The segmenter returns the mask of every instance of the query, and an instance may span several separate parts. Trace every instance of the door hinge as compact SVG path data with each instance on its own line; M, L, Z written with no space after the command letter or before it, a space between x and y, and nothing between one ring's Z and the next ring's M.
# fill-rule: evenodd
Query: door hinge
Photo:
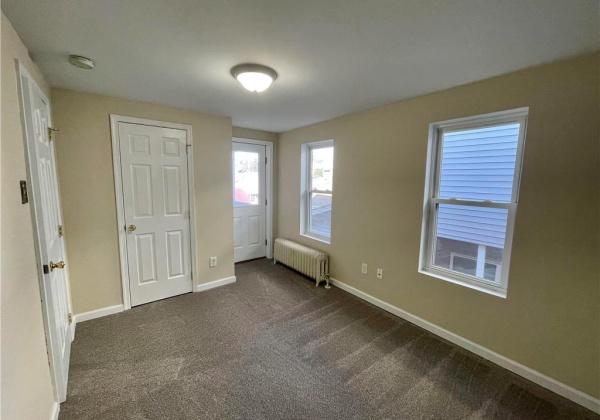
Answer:
M192 145L190 144L186 144L186 154L188 153L189 149Z
M265 240L265 245L268 245L268 240Z
M268 205L268 202L266 198L265 201L265 205Z
M269 163L268 162L268 159L266 155L265 157L265 164Z
M27 184L25 180L21 180L20 182L21 200L22 204L27 204L28 202L28 197Z
M70 313L68 313L68 323L71 324L72 324L72 314Z
M61 237L64 235L64 230L62 225L58 225L58 236Z
M49 127L48 128L48 134L49 140L53 140L54 138L54 133L59 131L60 130L55 128Z

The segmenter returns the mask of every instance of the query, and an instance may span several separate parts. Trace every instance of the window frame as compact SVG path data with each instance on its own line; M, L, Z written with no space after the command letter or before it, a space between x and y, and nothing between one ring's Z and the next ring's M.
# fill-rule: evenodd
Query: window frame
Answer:
M516 109L445 121L429 124L429 131L425 185L420 253L418 272L430 276L504 298L507 296L508 280L515 220L517 210L524 148L529 108L525 107ZM510 202L468 200L452 198L439 198L439 194L441 171L441 162L444 133L477 128L482 128L519 122L519 131L512 193ZM505 237L505 244L502 256L502 262L499 266L501 271L499 282L490 281L434 265L435 236L437 225L436 209L439 204L447 204L474 207L507 208L507 225Z
M457 271L453 269L454 263L455 258L461 258L470 260L477 261L477 257L462 254L453 252L450 252L450 270L454 272ZM485 259L484 263L496 266L496 272L495 276L498 281L500 281L502 270L502 265L490 260Z
M333 207L333 178L332 181L332 190L318 190L312 188L312 154L313 150L331 147L333 147L335 157L335 148L333 139L302 144L301 149L301 187L300 220L300 235L325 243L331 244L331 236L326 236L310 230L311 222L311 203L312 201L311 194L318 193L331 195L332 199L332 209Z

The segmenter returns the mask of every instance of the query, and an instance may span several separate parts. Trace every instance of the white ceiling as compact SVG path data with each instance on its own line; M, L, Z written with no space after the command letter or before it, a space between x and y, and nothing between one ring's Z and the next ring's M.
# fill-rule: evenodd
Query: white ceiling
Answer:
M599 49L599 1L593 0L190 0L2 0L2 9L19 33L51 85L66 88L142 100L232 117L233 125L279 132L538 64ZM245 91L229 73L231 67L242 62L254 62L272 66L280 75L268 91L258 95ZM80 70L67 64L67 54L85 55L97 64L93 71Z

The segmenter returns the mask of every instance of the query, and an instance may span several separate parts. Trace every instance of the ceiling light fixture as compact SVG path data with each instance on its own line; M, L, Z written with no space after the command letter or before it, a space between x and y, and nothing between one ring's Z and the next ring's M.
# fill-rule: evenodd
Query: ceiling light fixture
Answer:
M231 70L231 75L241 83L243 87L252 92L262 92L266 90L278 76L275 70L266 66L257 64L241 64L234 66Z
M74 66L79 68L88 70L93 69L94 65L94 62L90 59L82 56L74 55L70 55L68 59L69 63Z

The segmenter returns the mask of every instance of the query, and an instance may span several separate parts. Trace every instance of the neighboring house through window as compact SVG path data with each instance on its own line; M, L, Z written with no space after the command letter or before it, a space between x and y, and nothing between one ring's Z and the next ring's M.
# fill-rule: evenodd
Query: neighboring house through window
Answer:
M446 280L505 297L507 292L509 265L516 209L528 109L520 109L451 121L431 124L430 132L424 214L419 271Z
M301 234L330 244L331 232L331 221L333 186L333 157L334 151L333 140L302 144L301 187L302 192L301 203Z

